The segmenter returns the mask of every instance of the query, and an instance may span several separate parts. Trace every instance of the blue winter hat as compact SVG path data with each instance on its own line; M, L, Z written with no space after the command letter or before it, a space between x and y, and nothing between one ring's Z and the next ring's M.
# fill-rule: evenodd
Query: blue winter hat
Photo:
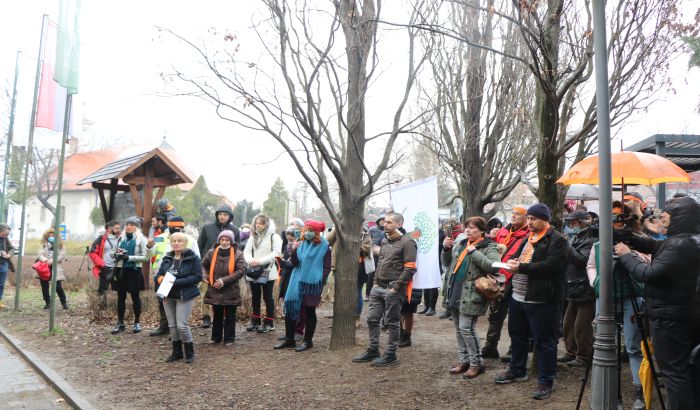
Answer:
M547 221L551 221L551 214L550 210L546 204L540 203L536 203L528 208L526 215L534 216L535 217Z

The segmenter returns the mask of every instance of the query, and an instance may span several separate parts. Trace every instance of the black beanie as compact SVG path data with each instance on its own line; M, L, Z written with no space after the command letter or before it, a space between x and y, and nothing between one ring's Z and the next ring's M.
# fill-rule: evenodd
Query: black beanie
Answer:
M546 204L540 203L536 203L528 208L526 215L530 215L543 220L547 221L551 221L551 214L550 210Z

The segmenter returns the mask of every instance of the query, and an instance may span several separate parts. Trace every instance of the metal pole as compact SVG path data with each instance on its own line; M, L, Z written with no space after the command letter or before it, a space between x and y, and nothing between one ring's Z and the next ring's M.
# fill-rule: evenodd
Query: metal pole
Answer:
M29 164L31 160L33 151L33 140L37 110L37 104L43 59L44 37L46 23L48 15L44 14L42 18L42 25L37 63L32 111L30 122L29 133L26 154L22 195L22 205L20 231L19 247L18 266L16 267L15 296L15 303L14 310L19 312L19 306L24 247L24 243L26 227L26 212L27 186L29 175Z
M617 382L615 341L616 327L613 302L612 241L612 187L610 125L610 112L609 103L607 45L605 11L605 0L593 0L593 24L594 56L596 88L597 122L599 149L600 231L600 256L599 260L600 290L600 311L598 315L595 337L592 370L590 408L598 410L611 410L617 408Z
M51 293L50 302L49 329L50 333L54 331L55 311L56 288L60 249L57 245L63 241L59 239L62 213L61 214L62 198L62 192L66 142L70 126L70 115L72 107L72 94L68 93L66 97L66 106L64 116L64 124L63 135L61 143L61 152L58 165L58 180L56 208L54 222L54 246L52 268L52 274L50 288Z
M656 208L663 209L666 201L666 183L659 183L657 189L657 203ZM666 150L665 141L656 141L655 154L666 158Z
M17 84L19 72L19 62L20 52L18 49L16 59L15 75L14 79L9 122L7 137L7 145L3 175L2 192L2 196L0 200L0 222L6 222L5 214L6 210L5 204L7 201L8 177L10 164L11 160L10 160L14 128L14 122L16 107Z

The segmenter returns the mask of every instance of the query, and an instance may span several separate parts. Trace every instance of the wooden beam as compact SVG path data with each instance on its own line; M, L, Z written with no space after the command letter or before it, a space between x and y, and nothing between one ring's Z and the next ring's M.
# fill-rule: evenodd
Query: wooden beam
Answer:
M161 200L163 198L166 188L167 187L162 186L158 188L158 191L154 200L153 204L154 208L156 208L157 202Z
M154 171L152 167L145 168L145 183L143 191L144 195L143 200L143 218L144 222L142 227L142 231L146 237L148 236L150 223L153 213L153 203L154 177ZM145 263L142 270L143 271L145 287L148 291L150 287L150 265Z
M152 185L157 187L161 187L175 185L183 182L176 179L165 177L152 177L151 180ZM145 185L149 177L143 176L136 176L130 175L123 178L123 181L131 185ZM154 171L150 167L146 169L146 173L150 172L152 175Z
M101 207L103 215L105 222L109 221L110 214L108 206L105 197L104 193L104 189L100 188L98 191L100 202Z
M139 193L135 185L129 185L129 187L135 207L137 216L143 218L143 208L141 204L141 201L139 197Z
M116 193L120 187L118 184L118 179L114 178L110 180L110 198L108 206L109 206L108 212L109 218L107 221L111 221L114 217L115 201Z
M120 191L127 192L129 191L129 187L124 185L116 185L104 183L93 183L91 184L94 189L102 189L110 191Z

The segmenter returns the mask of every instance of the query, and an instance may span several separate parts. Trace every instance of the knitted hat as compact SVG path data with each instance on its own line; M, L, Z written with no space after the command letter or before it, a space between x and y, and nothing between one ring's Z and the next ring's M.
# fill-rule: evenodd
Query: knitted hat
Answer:
M526 208L519 206L515 206L517 207L513 207L513 212L517 212L519 214L525 216L527 212Z
M290 226L295 225L300 228L304 226L304 222L302 219L298 218L294 218L290 220L289 223Z
M323 232L325 229L325 224L321 221L314 220L310 219L309 219L305 221L304 226L305 227L315 232Z
M5 230L9 230L10 228L10 226L9 225L4 223L0 223L0 232L4 232Z
M551 217L551 212L547 205L540 203L536 203L528 208L526 215L533 216L539 219L545 220L546 221L550 221Z
M174 216L169 219L167 223L168 229L171 234L175 233L173 232L183 231L185 226L185 223L183 218L179 216Z
M140 217L136 216L130 216L132 217L128 217L125 221L125 225L132 225L136 226L140 228L142 224L142 221Z
M235 241L235 237L233 232L229 230L224 230L218 235L217 242L223 237L224 237L228 238L232 245Z

